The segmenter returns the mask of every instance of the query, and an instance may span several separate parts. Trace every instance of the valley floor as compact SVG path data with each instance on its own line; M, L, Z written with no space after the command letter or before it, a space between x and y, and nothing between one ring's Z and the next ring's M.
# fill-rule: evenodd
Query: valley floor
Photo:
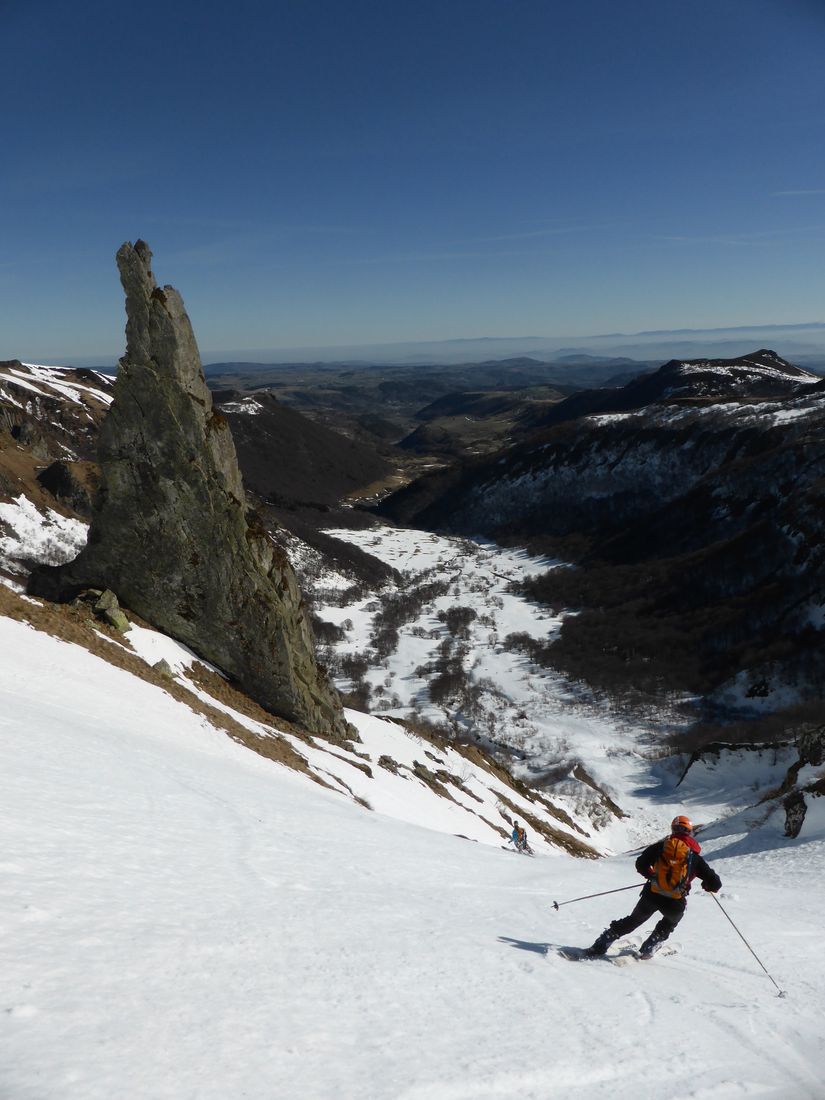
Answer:
M610 919L629 911L634 892L553 909L552 902L628 885L636 878L629 854L595 862L547 853L532 860L375 813L239 746L162 691L66 643L0 618L0 748L2 852L0 856L0 1095L6 1100L224 1100L235 1097L317 1100L570 1100L659 1098L821 1100L825 964L821 947L825 811L815 805L799 842L787 841L776 813L751 832L738 816L711 830L705 853L724 881L721 901L788 996L781 998L711 899L696 891L674 939L678 953L620 968L605 962L570 963L555 954L554 945L587 944Z

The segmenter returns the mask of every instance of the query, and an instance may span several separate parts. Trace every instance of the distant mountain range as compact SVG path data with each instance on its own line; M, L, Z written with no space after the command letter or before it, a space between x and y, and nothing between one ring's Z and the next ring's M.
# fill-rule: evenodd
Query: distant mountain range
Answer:
M547 362L581 362L584 356L600 360L615 357L641 360L704 357L736 357L747 353L755 347L777 347L785 359L825 371L825 321L798 324L735 326L706 329L653 330L634 333L613 333L584 336L524 336L467 338L438 341L415 341L352 345L226 350L205 352L202 358L208 369L210 364L329 363L338 365L453 364L528 356ZM108 357L73 358L72 365L114 370L118 355Z
M707 329L657 330L626 334L614 333L575 337L526 336L477 338L332 347L273 349L254 353L254 358L271 362L310 361L363 363L448 364L528 356L547 362L581 361L578 357L587 356L602 360L611 356L643 360L700 357L734 357L748 353L755 346L778 347L785 358L795 360L801 356L817 357L825 363L825 321L792 325L761 325ZM248 352L221 355L221 359L250 360L253 356ZM204 358L207 363L213 358L207 354Z

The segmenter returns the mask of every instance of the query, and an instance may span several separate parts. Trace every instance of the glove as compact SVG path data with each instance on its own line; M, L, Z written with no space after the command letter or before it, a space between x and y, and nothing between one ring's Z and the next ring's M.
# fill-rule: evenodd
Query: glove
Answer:
M714 894L718 891L719 887L716 887L708 883L704 882L702 884L702 889L710 893Z

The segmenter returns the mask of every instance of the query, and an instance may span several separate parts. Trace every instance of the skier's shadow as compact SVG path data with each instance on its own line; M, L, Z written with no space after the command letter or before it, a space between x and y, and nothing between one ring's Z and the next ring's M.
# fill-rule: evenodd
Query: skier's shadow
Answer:
M535 942L525 941L504 936L499 936L498 941L509 945L515 948L543 955L547 955L555 945L545 942Z

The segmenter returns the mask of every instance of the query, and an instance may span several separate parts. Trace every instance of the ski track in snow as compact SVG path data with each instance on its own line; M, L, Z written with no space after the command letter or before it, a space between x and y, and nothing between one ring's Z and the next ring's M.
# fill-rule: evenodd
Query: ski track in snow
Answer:
M551 902L628 885L636 877L629 855L596 862L561 857L530 860L367 811L299 775L249 752L164 693L80 649L0 618L2 709L0 716L2 854L0 858L0 1095L5 1100L225 1100L229 1096L317 1100L638 1100L758 1098L822 1100L822 867L825 807L812 806L803 842L785 841L776 814L750 834L736 820L712 830L705 851L723 878L722 902L789 996L782 1000L710 898L696 890L674 938L679 953L624 967L566 961L551 946L589 943L609 920L630 911L633 891L553 910Z

